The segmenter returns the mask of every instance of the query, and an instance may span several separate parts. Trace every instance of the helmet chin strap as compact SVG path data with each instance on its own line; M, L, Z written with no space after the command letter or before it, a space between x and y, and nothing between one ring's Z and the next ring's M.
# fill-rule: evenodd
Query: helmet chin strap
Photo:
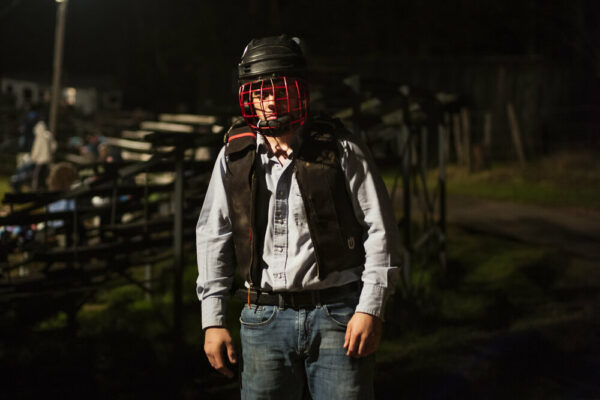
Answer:
M285 115L276 119L268 120L258 120L257 127L260 131L260 133L266 136L276 137L281 135L287 132L291 118L289 114Z

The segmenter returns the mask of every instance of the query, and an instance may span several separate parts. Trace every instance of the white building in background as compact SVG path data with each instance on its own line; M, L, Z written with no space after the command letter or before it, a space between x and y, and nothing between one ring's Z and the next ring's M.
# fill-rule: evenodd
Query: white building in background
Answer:
M122 92L108 77L67 77L63 79L62 100L67 104L72 106L78 111L85 115L91 115L97 110L119 110L122 105ZM27 75L14 76L0 76L0 92L12 96L15 101L15 106L19 109L28 104L40 103L49 100L51 89L50 81Z

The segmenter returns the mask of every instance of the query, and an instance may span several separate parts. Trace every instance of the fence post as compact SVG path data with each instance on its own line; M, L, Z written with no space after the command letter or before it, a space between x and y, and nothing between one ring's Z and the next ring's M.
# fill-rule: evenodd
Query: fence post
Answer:
M438 173L438 182L440 190L439 200L440 214L439 226L441 235L440 244L440 253L439 258L442 269L445 270L446 266L445 245L446 241L446 145L447 141L443 125L438 125L438 160L439 164Z
M462 143L462 136L460 122L460 114L452 114L453 129L453 133L455 149L456 154L457 158L457 164L462 165L464 164L464 157Z
M410 274L412 249L411 240L411 180L412 158L412 135L408 127L404 126L401 132L404 145L402 163L403 204L403 216L404 224L403 228L404 234L404 250L403 277L407 291L410 291Z
M464 164L466 165L468 171L471 171L472 167L471 162L471 155L470 157L471 149L471 143L470 120L470 114L468 108L462 107L460 111L462 130L462 148L464 160Z
M521 167L525 167L525 157L522 144L521 132L520 131L519 123L516 116L513 104L508 102L507 107L507 111L512 139L518 158Z

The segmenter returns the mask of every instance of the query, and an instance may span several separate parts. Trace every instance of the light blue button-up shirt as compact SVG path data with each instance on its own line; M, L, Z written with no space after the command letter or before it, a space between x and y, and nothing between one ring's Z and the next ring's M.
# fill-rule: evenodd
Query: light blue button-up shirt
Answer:
M279 292L323 289L342 285L362 279L363 286L356 311L370 314L382 318L386 299L392 293L399 274L401 255L398 231L387 192L364 145L354 140L340 140L341 149L340 162L345 175L357 220L364 226L365 265L358 268L332 272L323 279L318 278L315 254L300 193L293 166L295 162L294 147L282 165L268 150L264 138L258 134L257 141L257 153L260 160L256 174L258 187L256 226L258 245L262 249L261 256L262 275L260 285L262 290ZM224 183L226 168L224 147L218 155L196 229L197 260L198 264L197 294L202 304L202 327L225 326L225 309L235 270L232 229Z

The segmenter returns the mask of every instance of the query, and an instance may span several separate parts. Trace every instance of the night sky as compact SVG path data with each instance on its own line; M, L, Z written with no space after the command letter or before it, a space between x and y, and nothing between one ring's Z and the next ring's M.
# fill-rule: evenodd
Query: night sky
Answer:
M246 43L253 37L282 33L299 36L305 39L309 55L333 57L418 57L520 55L540 55L551 62L578 64L587 78L597 80L600 69L600 8L595 0L514 0L492 1L465 0L375 1L339 0L329 1L251 0L247 2L182 0L69 0L65 49L65 73L70 76L111 76L124 91L126 107L143 107L166 110L184 102L194 110L205 104L221 105L230 103L235 66ZM0 0L0 75L26 74L50 78L51 74L56 6L53 0Z

